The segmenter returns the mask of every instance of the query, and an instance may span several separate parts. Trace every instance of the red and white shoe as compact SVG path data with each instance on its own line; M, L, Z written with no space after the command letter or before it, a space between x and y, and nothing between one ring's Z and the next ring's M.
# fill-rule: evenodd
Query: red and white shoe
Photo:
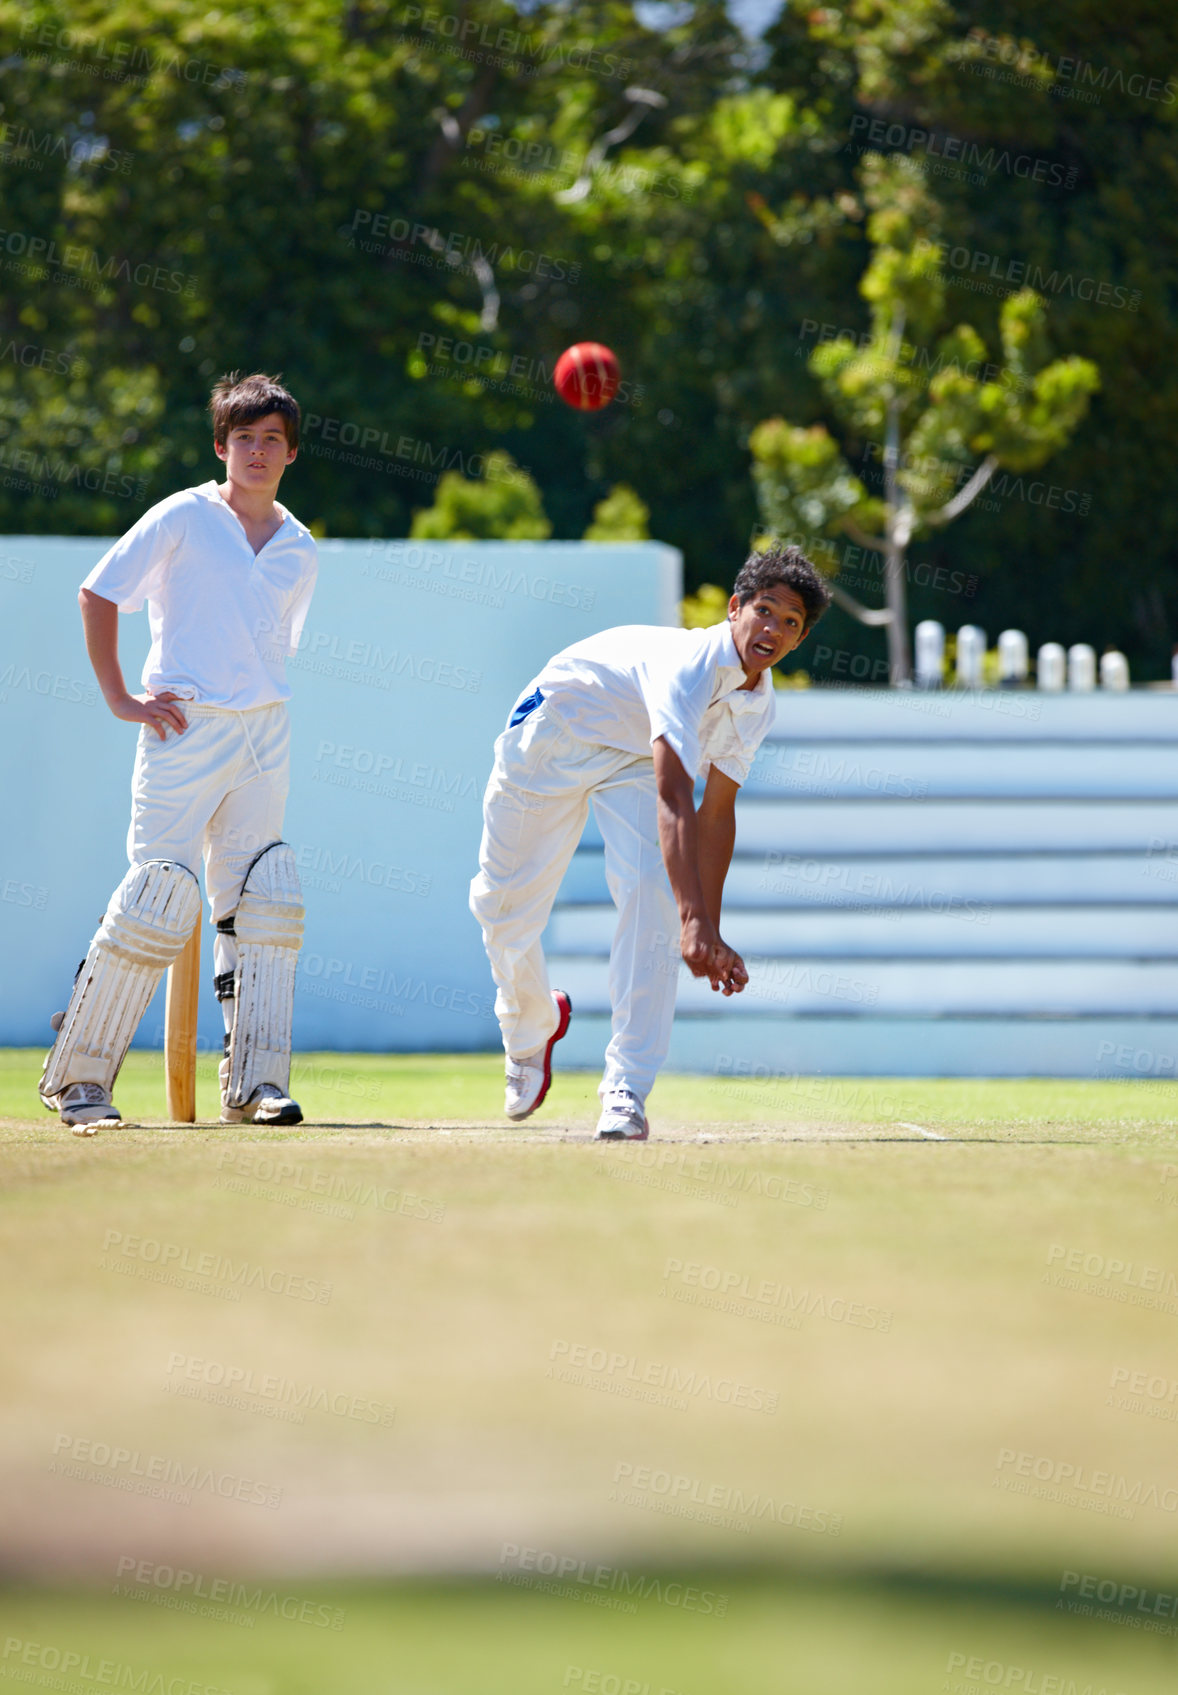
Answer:
M552 998L558 1013L557 1027L544 1048L522 1060L506 1059L505 1114L514 1121L522 1121L532 1114L543 1102L550 1088L552 1069L552 1051L556 1043L567 1033L572 1011L571 1002L565 991L552 991Z
M629 1089L610 1089L603 1098L603 1108L596 1130L596 1139L607 1140L647 1140L649 1133L649 1122L645 1115L643 1103Z

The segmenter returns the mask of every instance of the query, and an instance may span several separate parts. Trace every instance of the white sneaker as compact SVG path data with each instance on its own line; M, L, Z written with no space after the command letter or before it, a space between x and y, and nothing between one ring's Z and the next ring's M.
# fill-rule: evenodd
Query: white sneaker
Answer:
M571 1001L564 991L552 991L552 998L558 1013L557 1027L545 1047L534 1054L517 1060L507 1059L505 1070L505 1114L514 1121L520 1121L531 1115L543 1102L551 1084L552 1048L567 1032L572 1012Z
M114 1106L110 1092L100 1085L92 1082L81 1082L69 1086L53 1098L63 1124L71 1126L75 1135L94 1135L101 1125L121 1124L121 1115Z
M596 1139L611 1140L646 1140L649 1134L649 1123L645 1115L642 1101L629 1089L612 1089L603 1097L603 1108L596 1130Z
M242 1107L229 1106L222 1097L221 1122L227 1124L239 1123L245 1121L261 1124L282 1126L295 1125L304 1121L300 1105L275 1085L266 1083L255 1089L248 1102Z

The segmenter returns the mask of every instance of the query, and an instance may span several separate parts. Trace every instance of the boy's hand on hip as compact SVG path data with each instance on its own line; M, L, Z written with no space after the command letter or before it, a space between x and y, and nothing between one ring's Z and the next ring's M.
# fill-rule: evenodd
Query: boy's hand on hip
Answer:
M141 696L125 695L108 702L112 713L121 720L146 724L152 727L160 739L164 740L169 729L181 733L187 728L187 721L180 706L175 704L183 698L170 691L164 691L158 695L146 694Z
M742 991L749 981L748 973L741 956L724 942L710 919L693 919L684 920L681 933L681 954L693 976L707 978L714 990L728 996Z

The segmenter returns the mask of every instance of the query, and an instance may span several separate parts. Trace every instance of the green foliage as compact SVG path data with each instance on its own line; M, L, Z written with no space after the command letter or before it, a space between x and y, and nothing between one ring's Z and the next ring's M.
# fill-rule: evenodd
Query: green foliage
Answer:
M680 617L683 627L689 629L710 627L724 620L727 615L730 593L721 587L711 583L703 583L693 595L686 596L680 603Z
M869 152L863 164L864 198L872 209L867 228L873 251L859 288L871 306L872 332L856 340L845 336L817 346L808 362L831 411L843 421L851 440L875 445L882 494L873 498L824 424L801 428L773 418L751 432L753 472L762 518L778 535L803 541L821 564L834 538L846 533L898 563L885 577L889 655L894 678L909 676L906 564L910 542L950 522L974 500L998 466L1020 473L1036 469L1070 440L1099 385L1095 364L1077 355L1048 361L1044 301L1026 288L1005 298L999 315L1004 364L988 363L984 341L970 323L947 326L939 211L926 188L896 162Z
M593 523L584 532L583 540L599 542L617 542L649 539L649 508L629 485L620 483L613 487L606 498L594 507Z
M762 519L775 535L804 547L815 564L833 570L830 539L848 514L863 514L872 508L864 485L851 473L838 446L824 425L794 426L777 417L758 425L750 437L754 476Z
M1164 674L1178 623L1178 489L1165 452L1178 408L1178 259L1174 252L1178 21L1158 0L1125 0L1112 54L1106 13L1085 0L850 0L843 8L788 5L752 53L717 0L636 15L630 0L546 0L522 10L501 0L469 0L460 13L472 51L386 0L314 0L280 13L261 0L218 11L194 0L0 0L5 59L0 336L0 530L115 533L170 490L217 473L203 407L211 380L229 367L282 370L308 413L300 459L284 486L297 513L334 535L406 534L413 509L429 501L422 474L501 447L536 480L557 536L582 536L608 490L625 481L650 508L649 532L684 549L689 585L742 558L758 511L747 443L765 418L829 427L870 499L881 493L861 459L891 398L908 430L935 404L923 432L956 471L996 445L1016 482L1069 442L1052 501L998 495L923 537L937 568L981 584L968 609L917 596L914 614L1025 626L1034 639L1093 639L1092 605L1139 675ZM554 400L549 373L562 348L579 337L606 340L619 355L627 395L598 416L575 414ZM878 650L879 637L831 615L832 644ZM1009 304L1028 284L1045 304L1023 322ZM471 258L490 253L496 306ZM962 367L930 391L938 357ZM1002 375L964 369L983 349ZM1105 383L1089 412L1092 366Z
M905 157L893 158L870 152L863 157L861 176L864 200L871 209L866 234L874 250L858 289L872 307L873 338L883 351L898 318L911 338L921 340L934 332L944 312L944 285L938 261L938 245L942 220L941 211L921 176L908 168Z
M193 0L145 0L140 6L0 0L0 28L17 49L6 76L4 117L38 135L91 134L128 167L26 168L18 149L0 154L7 227L92 256L103 286L82 289L60 266L8 271L7 334L75 358L77 375L55 381L84 421L65 428L22 368L0 367L0 448L39 449L131 476L133 493L120 501L46 477L47 494L0 487L0 528L69 531L120 528L173 488L215 473L203 408L211 379L232 366L283 371L307 411L302 454L287 483L293 509L336 534L404 534L422 495L419 468L500 445L543 487L557 535L580 536L611 486L626 480L651 507L650 530L698 558L739 555L752 514L743 433L781 391L773 354L794 335L795 309L826 296L835 247L797 249L791 297L767 285L776 250L747 197L781 203L837 184L836 148L807 102L748 82L746 46L719 3L698 3L670 29L643 24L624 0L517 8L480 0L463 9L463 28L509 48L460 54L445 34L378 0L313 0L280 18L260 0L218 13ZM549 373L561 349L580 335L605 340L617 349L631 398L594 419L556 404ZM635 113L630 87L655 90L631 136L602 150L593 146ZM144 263L177 274L179 288L139 286L132 277ZM470 260L490 253L497 311ZM800 243L809 222L804 204L794 219ZM117 47L129 79L109 62Z
M545 540L551 535L552 525L545 514L541 494L532 477L517 467L506 452L493 452L486 457L485 476L471 480L458 471L446 471L439 480L434 505L414 513L409 535L429 539L490 539Z
M927 387L931 406L916 420L907 446L915 458L974 459L993 453L1002 465L1019 472L1037 469L1066 445L1088 410L1089 397L1099 389L1098 373L1093 362L1073 355L1036 368L1036 359L1043 359L1047 342L1043 333L1044 301L1030 290L1023 290L1003 302L1000 321L1005 360L993 381L979 380L969 368L985 364L985 351L973 328L963 325L942 339L940 368ZM928 521L935 521L935 506L922 505L910 473L901 478Z
M829 404L857 436L882 440L889 417L894 417L899 432L902 498L913 510L915 535L939 524L948 493L987 454L1016 471L1036 469L1070 440L1100 382L1093 362L1073 355L1046 363L1045 302L1028 288L1006 298L1000 313L1003 365L988 364L983 340L968 322L946 329L937 321L947 306L934 246L926 232L933 222L929 197L871 154L864 169L874 210L868 229L875 246L860 288L872 305L873 331L860 345L844 337L816 347L808 363ZM830 537L843 528L848 517L864 529L890 520L880 501L872 501L824 426L792 427L775 418L755 429L749 437L762 516L779 533ZM904 338L914 324L934 338L935 353Z

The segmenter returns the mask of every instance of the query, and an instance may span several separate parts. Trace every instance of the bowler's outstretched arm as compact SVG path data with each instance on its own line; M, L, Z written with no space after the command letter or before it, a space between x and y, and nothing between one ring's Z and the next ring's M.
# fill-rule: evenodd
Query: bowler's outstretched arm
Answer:
M652 746L658 799L658 822L661 850L681 920L681 955L694 976L708 978L714 988L728 995L744 989L749 977L741 957L720 938L718 924L720 896L727 867L723 844L727 838L719 789L714 792L712 814L701 830L694 803L694 786L676 752L662 736ZM726 850L729 858L732 852L730 839ZM702 855L706 847L707 868Z

